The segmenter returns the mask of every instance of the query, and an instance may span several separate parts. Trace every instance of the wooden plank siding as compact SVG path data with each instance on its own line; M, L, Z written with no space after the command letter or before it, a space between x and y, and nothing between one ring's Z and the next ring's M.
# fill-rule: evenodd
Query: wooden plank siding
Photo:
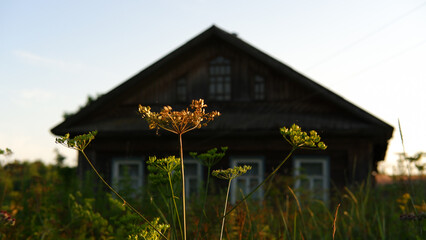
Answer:
M192 99L205 99L208 106L207 111L218 110L223 114L207 126L184 135L184 148L187 156L190 151L204 152L213 147L228 146L227 156L218 167L226 168L230 166L229 160L234 156L261 156L264 161L265 177L286 155L290 148L279 133L279 128L285 126L290 127L294 122L306 130L316 129L329 147L326 151L299 151L296 156L326 156L329 162L331 184L338 187L366 179L379 161L384 158L388 144L393 132L392 127L282 63L253 47L237 37L213 26L140 72L84 108L51 130L55 135L62 135L68 133L75 135L98 129L99 134L87 150L91 159L106 179L110 180L113 159L118 157L127 158L138 156L146 159L150 156L164 157L168 155L178 155L177 136L164 131L157 136L155 130L150 130L138 112L138 105L151 106L153 111L160 111L163 106L170 105L177 111L187 107ZM210 62L218 57L223 57L229 60L231 81L231 99L224 102L210 98ZM255 99L254 84L257 75L264 79L265 99ZM186 101L177 98L178 81L181 77L185 79L186 87ZM290 177L294 169L291 158L279 174ZM80 155L79 160L79 172L81 176L90 167Z

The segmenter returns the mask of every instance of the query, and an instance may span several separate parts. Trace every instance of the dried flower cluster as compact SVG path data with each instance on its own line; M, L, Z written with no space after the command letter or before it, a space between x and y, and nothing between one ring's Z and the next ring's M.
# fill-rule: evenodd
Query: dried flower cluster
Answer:
M74 149L80 151L84 151L84 150L90 143L95 137L97 133L97 131L93 131L86 134L79 135L73 138L70 138L70 136L68 133L61 137L57 138L56 139L56 143L62 144L63 145L69 148Z
M253 167L245 165L243 166L236 166L233 168L229 168L225 170L219 169L221 170L214 170L212 173L212 175L218 178L224 179L227 180L231 180L246 173L248 171Z
M285 128L287 127L280 128L280 132L287 141L295 148L306 148L313 149L317 148L323 150L325 150L327 147L324 143L320 141L321 139L317 132L313 130L310 131L309 134L303 131L302 130L298 125L294 124L289 128Z
M203 99L193 100L190 107L193 111L187 109L180 111L173 111L170 106L165 106L159 113L151 112L151 108L149 106L145 106L139 105L139 111L143 118L145 118L149 125L149 129L163 129L171 132L180 135L197 128L201 128L202 126L206 126L208 122L212 121L216 117L220 116L219 112L215 111L208 113L205 112L206 105Z
M16 221L14 218L12 218L10 214L5 211L0 211L0 222L3 226L4 225L14 226Z

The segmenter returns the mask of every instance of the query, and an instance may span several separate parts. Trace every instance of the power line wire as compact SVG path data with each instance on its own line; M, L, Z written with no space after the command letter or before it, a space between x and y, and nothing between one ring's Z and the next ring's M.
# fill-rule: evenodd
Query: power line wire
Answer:
M410 10L399 16L393 19L380 27L349 44L330 55L329 56L305 69L305 71L308 71L333 59L349 49L380 32L392 25L423 7L426 6L426 2L423 2L423 3Z
M382 64L392 59L405 53L406 52L421 46L422 45L426 43L426 39L423 39L423 40L400 51L386 58L359 71L353 74L352 74L345 78L343 79L350 79L355 77L363 73L381 65Z

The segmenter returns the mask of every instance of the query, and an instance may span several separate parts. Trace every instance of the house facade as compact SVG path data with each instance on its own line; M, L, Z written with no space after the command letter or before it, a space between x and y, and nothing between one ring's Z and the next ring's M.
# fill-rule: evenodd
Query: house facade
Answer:
M316 130L328 146L326 151L297 151L278 174L303 176L295 181L295 187L303 187L317 192L319 198L327 200L329 189L333 186L341 186L365 180L376 167L377 162L384 159L388 144L394 128L382 121L254 47L234 35L212 26L180 47L91 103L52 129L54 135L76 135L98 130L98 135L87 150L87 154L101 173L112 183L123 177L123 169L127 169L134 185L143 186L147 180L146 160L151 156L164 157L168 155L179 155L177 136L160 130L159 134L149 128L138 112L138 105L151 106L153 111L160 111L166 104L177 110L187 108L192 99L204 99L209 111L218 110L222 115L207 126L183 135L188 195L195 191L200 181L204 178L206 169L189 156L189 152L203 152L215 147L227 146L229 150L218 167L224 168L246 164L254 168L235 183L246 193L265 178L287 154L290 148L278 131L280 127L298 124L304 130ZM77 166L81 175L90 168L81 155ZM235 184L231 194L232 202L238 199L237 188ZM261 190L256 197L263 197Z

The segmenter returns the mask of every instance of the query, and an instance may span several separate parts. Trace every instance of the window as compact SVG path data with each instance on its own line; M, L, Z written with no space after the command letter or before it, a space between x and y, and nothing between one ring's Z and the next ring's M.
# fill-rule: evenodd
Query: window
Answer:
M257 75L254 77L253 88L253 94L254 100L264 100L265 98L265 81L263 77L259 75Z
M236 201L241 199L248 194L263 181L263 161L259 158L235 158L231 160L232 167L238 166L249 165L253 168L246 173L232 180L231 185L231 204L235 204ZM251 197L251 199L255 199L260 200L263 196L263 191L260 187Z
M297 189L299 193L304 191L308 191L314 199L320 199L318 200L328 201L329 177L329 172L328 159L325 157L320 157L316 158L312 157L296 157L294 160L294 167L295 169L294 174L297 178L295 184L295 189Z
M181 102L185 102L187 99L187 86L186 79L184 78L179 78L176 83L177 86L176 90L177 90L176 94L177 98L177 100Z
M222 101L231 100L231 70L230 61L222 56L216 58L210 62L209 71L209 94L211 100L215 100Z
M143 163L142 159L114 159L112 167L112 182L115 187L119 189L121 188L125 188L129 187L133 189L139 189L143 184Z

